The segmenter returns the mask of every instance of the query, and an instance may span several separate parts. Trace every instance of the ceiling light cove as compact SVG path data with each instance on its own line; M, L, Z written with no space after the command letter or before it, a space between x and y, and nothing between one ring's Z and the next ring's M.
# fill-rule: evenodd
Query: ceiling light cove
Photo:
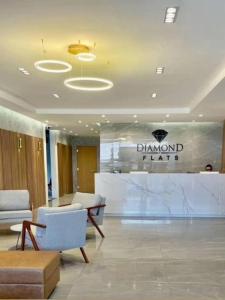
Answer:
M35 68L39 70L40 71L51 73L63 73L68 72L72 70L72 66L68 63L63 61L57 60L41 60L34 63Z
M69 78L64 81L64 85L72 89L83 91L102 91L110 89L113 87L113 82L107 79L94 77L76 77L72 78Z
M152 93L152 98L156 98L157 96L157 94L156 93Z

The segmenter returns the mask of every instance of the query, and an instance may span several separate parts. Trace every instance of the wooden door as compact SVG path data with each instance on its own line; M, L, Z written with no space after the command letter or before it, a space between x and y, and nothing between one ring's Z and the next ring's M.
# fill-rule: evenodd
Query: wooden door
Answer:
M61 198L64 194L68 194L73 192L72 165L72 146L59 143L57 144L58 160L58 171L59 191L59 195Z
M93 146L78 146L77 149L77 180L78 184L77 189L80 192L94 193L95 191L95 185L94 178L95 174L97 171L97 147Z
M2 159L3 181L3 189L27 189L27 175L26 168L27 170L26 159L26 144L25 135L12 132L4 130L1 130L1 143Z

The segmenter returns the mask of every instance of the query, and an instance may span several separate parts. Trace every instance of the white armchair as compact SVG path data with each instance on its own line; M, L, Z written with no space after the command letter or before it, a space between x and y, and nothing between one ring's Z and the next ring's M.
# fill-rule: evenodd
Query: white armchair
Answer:
M104 210L105 206L106 206L105 202L105 198L100 195L96 194L84 193L77 192L74 197L72 203L79 203L83 206L82 207L87 209L88 213L88 218L87 225L88 227L93 226L95 227L103 239L105 237L102 231L99 226L103 224Z
M0 224L5 223L22 223L24 219L25 220L32 220L32 213L30 204L29 199L29 192L26 190L0 190Z
M33 246L35 250L55 250L60 252L64 250L72 249L76 248L80 248L85 261L87 264L89 262L87 257L83 248L86 242L87 213L87 210L82 208L80 204L69 205L71 206L57 207L52 208L48 207L42 207L38 208L37 223L26 221L23 222L22 239L22 243L21 247L23 251L26 245Z

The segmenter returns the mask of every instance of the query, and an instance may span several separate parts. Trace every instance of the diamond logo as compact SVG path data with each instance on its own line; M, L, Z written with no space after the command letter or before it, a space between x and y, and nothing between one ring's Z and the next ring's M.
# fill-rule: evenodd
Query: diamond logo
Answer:
M163 141L168 134L168 132L162 129L160 129L153 131L152 134L159 143Z

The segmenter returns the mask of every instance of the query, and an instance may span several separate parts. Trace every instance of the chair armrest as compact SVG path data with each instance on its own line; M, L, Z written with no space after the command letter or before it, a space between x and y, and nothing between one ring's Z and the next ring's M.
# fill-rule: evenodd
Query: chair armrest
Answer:
M29 235L32 243L35 250L38 251L40 250L37 244L37 242L35 238L31 229L31 225L34 226L41 227L39 228L44 228L48 227L46 225L33 222L29 221L25 220L27 221L23 221L22 233L21 250L24 251L25 249L25 245L26 233L27 231Z
M102 208L106 206L106 204L100 204L102 205L97 205L92 207L88 207L86 208L88 211L88 215L92 214L91 213L91 210L94 209L98 209Z

